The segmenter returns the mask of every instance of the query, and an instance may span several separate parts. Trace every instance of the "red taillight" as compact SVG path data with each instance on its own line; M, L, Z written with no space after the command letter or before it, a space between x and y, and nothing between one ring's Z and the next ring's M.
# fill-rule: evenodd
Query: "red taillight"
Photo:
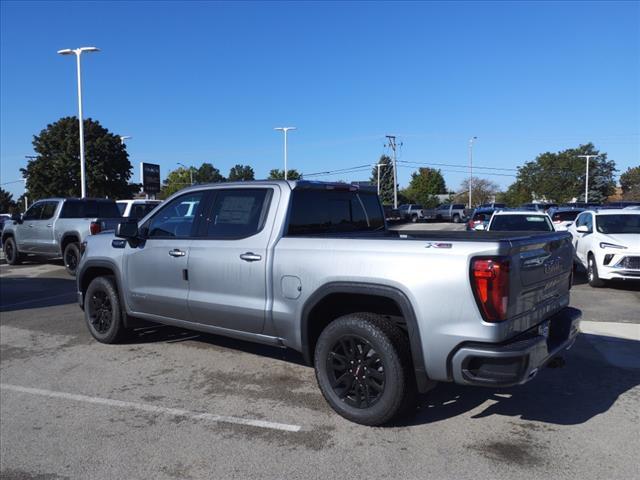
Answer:
M95 235L101 232L101 224L98 222L91 222L90 227L90 233L93 235Z
M496 322L505 320L507 317L507 313L509 293L509 263L508 259L496 257L490 258L478 258L472 260L471 279L472 286L476 300L485 320L489 322Z

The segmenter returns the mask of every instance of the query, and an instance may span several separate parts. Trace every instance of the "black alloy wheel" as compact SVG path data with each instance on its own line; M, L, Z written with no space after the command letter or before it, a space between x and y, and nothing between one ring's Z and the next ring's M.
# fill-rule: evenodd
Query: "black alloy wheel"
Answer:
M99 290L94 292L89 302L89 312L88 310L89 319L94 329L100 334L106 334L109 330L112 324L113 318L113 306L109 297L106 292Z
M351 406L357 408L367 408L375 404L380 398L384 391L385 385L385 369L381 357L367 340L355 335L345 335L334 344L327 359L327 369L332 388L338 397Z

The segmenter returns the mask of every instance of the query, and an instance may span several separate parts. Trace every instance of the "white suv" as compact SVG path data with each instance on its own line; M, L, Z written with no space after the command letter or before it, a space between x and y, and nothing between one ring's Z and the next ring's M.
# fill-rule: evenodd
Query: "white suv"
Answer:
M567 230L572 234L575 251L575 261L587 270L589 284L594 287L604 286L604 280L619 279L640 280L640 212L634 210L618 209L607 209L596 211L588 211L582 212Z

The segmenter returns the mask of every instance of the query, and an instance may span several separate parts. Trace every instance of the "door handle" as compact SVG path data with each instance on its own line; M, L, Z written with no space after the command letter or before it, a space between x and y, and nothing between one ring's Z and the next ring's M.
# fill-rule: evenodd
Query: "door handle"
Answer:
M28 224L29 229L30 228L33 228L35 226L32 224Z
M54 225L51 224L47 224L46 227L50 228Z
M178 249L173 249L168 252L170 256L175 257L182 257L186 255L186 252L183 251Z
M254 252L247 252L245 253L240 255L240 259L241 259L248 262L261 261L261 255L257 254L252 253Z

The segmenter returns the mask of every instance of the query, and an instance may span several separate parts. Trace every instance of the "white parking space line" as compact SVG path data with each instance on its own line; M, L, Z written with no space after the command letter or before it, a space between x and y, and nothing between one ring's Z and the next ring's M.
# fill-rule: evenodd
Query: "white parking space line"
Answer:
M296 425L279 423L260 420L218 415L209 413L202 413L181 409L164 407L135 402L123 401L105 398L53 391L44 389L32 388L8 384L0 384L0 389L16 392L87 403L142 411L179 417L187 417L196 420L203 420L213 422L218 422L250 426L288 432L299 432L303 427Z

